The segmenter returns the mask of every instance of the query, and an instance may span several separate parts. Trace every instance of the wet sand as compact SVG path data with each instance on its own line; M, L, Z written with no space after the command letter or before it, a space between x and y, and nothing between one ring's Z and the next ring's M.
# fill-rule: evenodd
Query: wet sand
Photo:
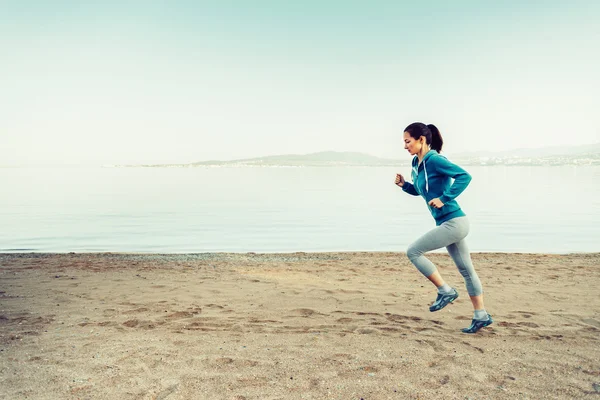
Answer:
M129 254L0 254L0 399L345 399L543 399L600 398L600 254L559 255L474 253L474 263L484 285L487 308L497 322L473 336L459 331L470 324L472 310L462 279L446 253L430 255L448 282L459 289L461 297L453 304L434 314L427 310L436 292L401 253L326 253L250 254L143 255Z

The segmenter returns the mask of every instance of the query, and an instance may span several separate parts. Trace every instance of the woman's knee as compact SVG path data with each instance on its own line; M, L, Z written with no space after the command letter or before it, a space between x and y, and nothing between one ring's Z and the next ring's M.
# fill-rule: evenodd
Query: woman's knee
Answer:
M412 244L408 247L407 252L407 254L408 258L412 261L423 255L424 252L416 246L413 244Z
M476 274L473 268L468 268L463 265L457 264L457 268L460 274L466 279L471 279L471 278L474 274L476 277Z

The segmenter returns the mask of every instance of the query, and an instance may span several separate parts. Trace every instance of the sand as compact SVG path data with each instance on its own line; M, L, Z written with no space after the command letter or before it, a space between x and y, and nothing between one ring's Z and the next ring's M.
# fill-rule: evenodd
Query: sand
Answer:
M358 399L497 399L600 398L600 254L558 255L528 254L473 254L474 261L485 288L487 308L497 322L473 336L459 331L469 325L472 311L461 277L446 254L431 255L448 282L459 289L461 297L453 304L434 314L427 311L436 294L428 282L410 265L404 253L198 254L190 255L72 254L0 254L0 399Z

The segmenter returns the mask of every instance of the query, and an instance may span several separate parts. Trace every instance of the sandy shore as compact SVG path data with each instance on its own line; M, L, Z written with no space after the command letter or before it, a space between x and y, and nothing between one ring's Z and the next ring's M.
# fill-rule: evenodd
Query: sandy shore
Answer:
M446 254L431 255L448 282L459 289L461 296L454 304L435 314L427 310L436 293L401 253L296 253L292 254L208 254L186 255L78 254L0 254L0 399L309 399L496 399L600 398L600 254L570 255L478 254L472 255L486 291L486 304L497 323L473 336L459 331L470 324L471 308L461 277Z

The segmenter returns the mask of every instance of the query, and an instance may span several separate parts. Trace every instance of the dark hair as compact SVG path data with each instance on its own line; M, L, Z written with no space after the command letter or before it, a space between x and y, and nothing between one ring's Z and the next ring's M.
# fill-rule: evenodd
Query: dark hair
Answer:
M441 135L437 127L432 124L426 125L420 122L416 122L407 126L404 131L409 133L411 137L418 140L421 136L425 136L427 145L430 145L430 148L440 153L442 149L443 144L443 140Z

